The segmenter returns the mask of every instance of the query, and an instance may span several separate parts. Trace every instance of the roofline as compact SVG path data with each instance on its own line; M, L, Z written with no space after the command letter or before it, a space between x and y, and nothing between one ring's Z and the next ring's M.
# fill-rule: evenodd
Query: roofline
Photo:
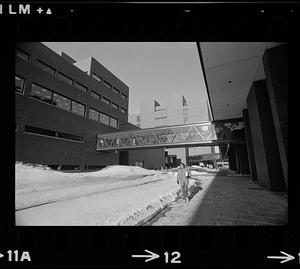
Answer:
M200 42L196 42L196 44L199 56L200 62L202 69L204 80L206 88L206 90L208 98L210 111L211 111L212 121L214 121L214 113L212 109L210 94L208 88L207 80L205 71L203 58L200 45Z

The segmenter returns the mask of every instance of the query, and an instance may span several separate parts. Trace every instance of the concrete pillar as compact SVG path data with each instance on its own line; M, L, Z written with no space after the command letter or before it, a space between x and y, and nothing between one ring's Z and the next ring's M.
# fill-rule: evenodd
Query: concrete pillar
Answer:
M288 185L288 163L287 159L288 153L288 103L288 64L287 45L284 45L266 50L263 56L263 61L266 78L268 92L273 119L275 128L275 132L278 144L279 152L285 180L286 188Z
M251 134L249 118L248 111L249 110L245 109L243 111L243 117L245 128L245 133L247 145L248 155L249 165L250 169L251 177L253 181L257 181L257 173L256 169L254 153L253 148L253 144Z
M284 177L281 164L273 120L269 99L267 88L265 79L253 83L247 98L248 112L254 153L258 182L259 184L274 191L285 191Z
M186 166L189 166L189 148L187 147L185 147L185 152Z
M239 173L244 174L249 174L250 172L249 167L249 163L247 149L247 145L245 144L239 144L235 146L237 147L236 148L238 160L238 169Z

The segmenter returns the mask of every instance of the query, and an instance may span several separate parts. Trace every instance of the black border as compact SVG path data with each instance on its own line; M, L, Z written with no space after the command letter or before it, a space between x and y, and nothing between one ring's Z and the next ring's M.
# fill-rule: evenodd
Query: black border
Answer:
M15 227L14 222L15 197L14 190L14 105L14 92L9 90L14 87L14 49L16 41L171 41L289 41L289 65L290 87L292 95L298 88L295 80L297 47L296 38L299 31L297 25L300 9L296 2L272 3L190 4L180 3L166 4L126 3L91 3L71 4L66 1L62 4L47 2L28 1L35 7L40 5L51 8L55 14L49 16L29 15L0 15L0 25L5 25L1 47L4 58L1 62L3 72L2 83L3 99L7 106L1 106L3 124L2 133L2 163L0 187L1 195L1 221L0 252L8 249L31 250L32 263L8 263L0 259L0 265L12 267L24 266L29 267L37 266L46 267L68 266L77 267L155 267L159 265L168 267L201 267L205 266L222 267L232 266L237 267L283 267L278 261L266 260L266 255L277 255L281 250L296 256L299 251L299 228L297 208L299 204L298 191L299 182L296 174L290 173L289 188L289 222L287 226L249 227L171 227ZM177 250L182 253L182 263L165 265L160 259L146 263L142 260L131 260L131 254L141 254L145 248L158 253ZM294 151L298 152L296 144L300 139L290 136L295 145ZM291 170L297 169L297 156L296 163L290 163ZM296 260L286 264L292 267L297 266ZM296 128L298 119L292 119L292 125ZM297 108L297 104L290 104L290 107ZM291 135L296 134L296 130L292 129Z

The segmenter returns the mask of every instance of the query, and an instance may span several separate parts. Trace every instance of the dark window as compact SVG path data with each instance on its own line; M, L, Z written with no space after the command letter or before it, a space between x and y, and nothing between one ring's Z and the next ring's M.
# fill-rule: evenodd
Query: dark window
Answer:
M70 111L71 105L71 100L58 94L54 93L53 96L53 104L58 107L65 110Z
M113 91L114 92L119 95L120 93L120 91L114 87L112 87Z
M104 103L109 105L110 103L110 101L106 98L102 96L101 101Z
M141 116L137 116L137 122L141 122Z
M83 142L83 137L78 136L70 134L63 133L59 132L57 132L57 137L70 140L78 141Z
M37 60L37 66L47 72L51 74L51 75L55 75L55 69L44 63L39 60Z
M15 90L18 92L22 93L24 92L25 80L25 79L16 75L15 76Z
M52 137L61 138L74 141L82 142L84 141L83 137L78 136L70 134L64 133L46 129L30 126L25 126L25 132L28 133L37 134Z
M118 128L118 120L114 118L110 117L110 126L116 128Z
M126 114L126 109L122 108L120 108L121 113Z
M52 103L52 91L46 89L38 85L33 83L32 85L31 96L37 99L39 99L48 103Z
M90 108L89 111L89 118L96 121L99 121L99 112L95 110Z
M106 87L110 88L113 86L105 80L102 81L102 82Z
M95 98L99 100L100 100L100 95L92 91L91 91L90 95Z
M84 116L85 114L85 106L77 102L73 101L72 102L72 106L71 111L79 115Z
M87 92L87 87L86 87L81 84L77 82L75 83L75 87L79 89L84 92Z
M29 62L30 56L29 54L19 49L16 49L16 56L20 58Z
M121 96L124 100L127 100L127 96L126 95L122 93Z
M111 105L113 108L118 109L119 109L119 106L116 104L112 102Z
M57 78L58 78L71 85L73 85L73 79L72 79L65 75L59 72L57 74Z
M28 133L32 133L37 134L48 136L55 137L57 136L56 132L52 130L49 130L41 128L30 126L25 126L25 127L24 131Z
M102 113L100 113L100 123L102 123L106 125L109 125L109 116Z
M102 82L102 78L97 75L93 73L92 75L92 79L93 78L98 81L101 82Z

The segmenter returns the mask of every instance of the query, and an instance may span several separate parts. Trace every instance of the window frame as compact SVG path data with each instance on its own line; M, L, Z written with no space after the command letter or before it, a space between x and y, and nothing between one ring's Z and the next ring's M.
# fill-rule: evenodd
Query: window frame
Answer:
M125 108L121 107L120 108L120 112L126 115L127 114L127 110ZM122 111L123 109L124 111L125 112Z
M120 94L122 95L120 95L122 99L127 100L128 98L128 96L126 94L122 93Z
M86 105L83 104L79 102L72 99L71 100L71 108L70 112L71 112L77 115L84 117L86 117ZM84 114L83 115L79 114L76 112L72 111L73 107L73 102L83 106L84 108Z
M113 86L106 80L102 79L102 84L107 87L107 88L112 89Z
M117 110L119 110L119 105L113 102L111 102L111 107ZM114 108L114 106L115 106L115 107Z
M44 103L46 103L56 107L52 102L53 102L53 96L54 92L51 90L37 83L35 83L33 82L31 86L31 88L30 97L36 100L38 100ZM34 85L46 90L50 92L51 92L51 99L46 99L49 101L45 101L45 99L38 98L37 96L32 95L32 92Z
M92 90L90 92L90 96L100 101L101 101L101 95ZM93 95L96 95L100 98L98 98Z
M16 78L17 77L23 80L23 82L22 86L21 91L18 91L16 90L17 88L15 84L15 93L17 93L23 95L24 95L25 90L26 80L25 78L19 75L15 74L15 80ZM16 80L15 83L16 85Z
M92 73L92 78L96 80L97 81L102 83L103 79L101 77L94 73ZM96 77L96 78L95 79L95 77Z
M98 122L100 122L100 112L97 110L90 107L89 109L88 118L91 120ZM98 113L98 119L96 120L90 117L90 114L91 110L92 110Z
M31 55L23 50L18 48L15 48L15 56L19 57L18 58L23 60L27 62L30 62ZM18 51L26 55L28 58L24 59L22 56L21 58L17 52L18 52Z
M72 142L80 143L84 143L84 137L66 133L53 130L46 129L38 127L31 126L29 125L25 125L24 128L24 133L27 134L36 135L45 137L49 138L60 139ZM26 127L32 128L37 130L35 131L46 131L50 133L53 133L53 135L48 134L44 134L27 130L26 131ZM80 140L71 139L60 137L61 133L63 135L67 135L80 138Z
M40 69L54 76L56 75L57 70L44 62L38 59L36 60L37 64L36 66ZM46 70L41 67L44 66L49 69ZM53 74L47 70L51 69L50 70L54 71L53 72Z
M111 105L111 101L107 98L103 96L101 96L101 102L107 105ZM108 103L104 101L102 100L107 100L108 102Z
M74 85L74 79L71 78L63 73L59 71L57 72L56 73L55 77L68 84L69 85L75 86ZM73 82L71 84L65 80L61 78L62 77L64 77L70 80L71 81ZM60 75L61 77L59 77Z
M74 81L74 87L78 89L83 92L87 93L88 91L88 87L84 86L84 85L77 81ZM78 85L81 87L76 86ZM83 88L86 90L81 89Z
M112 89L115 94L120 95L120 90L119 90L113 86L112 85Z

